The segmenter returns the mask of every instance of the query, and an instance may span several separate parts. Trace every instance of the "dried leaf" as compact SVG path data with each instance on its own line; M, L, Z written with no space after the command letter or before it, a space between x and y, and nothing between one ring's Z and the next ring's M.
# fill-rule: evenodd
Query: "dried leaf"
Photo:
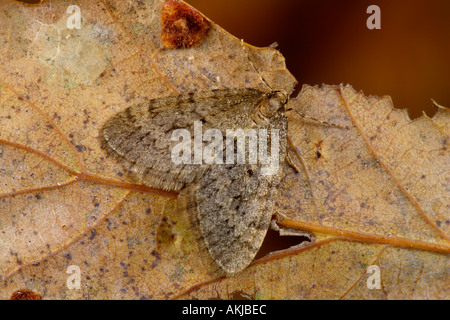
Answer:
M237 291L256 299L373 298L448 298L450 280L449 151L449 111L443 107L433 118L424 117L411 122L405 111L394 109L389 98L366 97L349 87L304 87L300 95L290 102L293 109L289 114L291 161L298 171L286 165L286 176L280 187L277 211L287 216L279 225L312 232L316 235L315 243L274 253L257 261L242 273L230 278L217 278L209 274L202 262L198 241L175 211L177 194L150 189L139 184L101 149L98 134L106 119L130 106L148 99L179 93L217 88L267 88L262 78L273 88L291 92L296 82L285 67L284 58L275 49L250 47L213 24L199 47L176 50L162 50L160 14L162 2L81 2L82 29L68 29L65 3L44 3L36 7L27 7L11 2L1 2L0 7L0 273L0 298L7 299L17 290L28 289L46 299L115 299L228 298ZM366 283L369 265L376 265L381 269L382 290L368 290ZM69 289L67 267L76 265L81 270L81 288Z

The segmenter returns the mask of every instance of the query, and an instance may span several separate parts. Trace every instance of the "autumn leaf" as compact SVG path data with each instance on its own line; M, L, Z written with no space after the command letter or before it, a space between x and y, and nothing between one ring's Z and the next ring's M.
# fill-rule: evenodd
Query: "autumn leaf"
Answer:
M202 43L192 48L165 50L161 44L161 2L77 1L83 19L81 29L67 29L67 5L63 3L45 3L35 7L24 7L19 3L5 2L0 3L0 239L0 298L7 299L17 290L28 289L46 299L120 299L229 298L237 291L255 299L418 298L447 299L450 285L449 130L449 110L441 107L433 118L425 116L412 122L405 111L394 109L389 98L368 97L347 86L304 87L299 95L290 101L289 122L290 165L285 167L286 176L280 185L276 211L280 227L306 231L314 235L313 242L270 254L256 261L242 273L227 278L209 273L203 262L197 239L176 211L176 194L143 186L101 149L99 130L112 115L145 100L186 92L224 88L249 88L293 90L296 81L285 67L284 58L274 48L255 48L242 42L212 23ZM368 290L369 266L377 266L381 274L381 289ZM81 273L80 289L69 287L67 269L77 265Z

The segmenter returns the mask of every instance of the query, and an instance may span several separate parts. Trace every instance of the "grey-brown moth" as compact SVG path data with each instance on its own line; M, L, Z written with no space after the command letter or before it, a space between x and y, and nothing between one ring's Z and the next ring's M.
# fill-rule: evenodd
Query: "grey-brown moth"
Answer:
M101 133L107 150L113 154L147 186L167 190L180 191L178 201L180 210L186 211L196 225L200 228L201 236L209 253L217 265L229 275L240 272L249 265L260 248L270 224L276 191L281 175L281 167L270 175L265 172L269 166L259 158L255 161L237 161L239 136L236 135L233 143L225 139L222 145L218 144L223 152L214 151L217 161L212 163L197 162L194 155L184 162L173 161L173 150L181 142L173 139L174 133L186 129L191 140L188 144L195 145L196 124L201 124L202 132L214 130L226 136L227 130L241 128L241 135L250 132L266 133L270 138L272 132L277 132L278 141L268 140L267 150L271 150L272 144L277 143L277 160L284 161L286 153L287 121L284 115L287 95L279 91L265 92L255 89L220 89L165 97L132 106L109 119L104 126ZM249 160L253 155L251 149L251 138L245 140L245 155ZM226 156L230 147L236 156L231 162ZM202 140L201 145L204 152L208 141Z

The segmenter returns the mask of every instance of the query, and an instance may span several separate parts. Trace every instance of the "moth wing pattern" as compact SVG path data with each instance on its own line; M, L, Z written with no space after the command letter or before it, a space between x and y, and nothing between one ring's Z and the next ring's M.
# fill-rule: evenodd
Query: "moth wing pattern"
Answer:
M205 246L213 260L210 264L217 265L229 276L238 273L249 265L259 250L269 227L273 211L275 197L277 193L277 186L282 176L281 166L276 174L270 175L263 175L263 166L256 164L234 164L230 165L214 165L207 171L193 184L184 189L179 196L179 210L187 211L193 227L199 229ZM280 160L284 161L286 150L287 121L281 113L277 118L264 127L280 129Z
M172 191L179 191L187 184L192 182L203 174L208 167L204 164L175 164L171 158L171 150L178 142L170 140L175 129L187 129L190 133L193 140L194 133L194 121L202 121L203 129L214 128L220 129L233 128L237 126L244 127L251 125L251 115L255 108L264 97L264 93L255 89L222 89L215 90L189 93L151 100L130 107L109 119L102 129L103 146L109 153L113 155L137 176L142 183L151 187Z

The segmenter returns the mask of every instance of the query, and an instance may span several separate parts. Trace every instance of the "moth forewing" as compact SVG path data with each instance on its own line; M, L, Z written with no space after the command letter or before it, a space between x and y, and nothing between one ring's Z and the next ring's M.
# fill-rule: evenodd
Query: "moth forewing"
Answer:
M109 119L101 131L105 148L119 160L123 165L135 173L140 182L148 186L168 190L180 191L184 203L179 207L190 215L194 224L198 226L206 247L212 258L227 274L234 274L243 270L253 259L260 247L270 224L274 199L281 174L281 166L274 162L284 161L286 150L287 121L284 115L284 106L287 101L286 95L278 91L267 93L254 89L225 89L191 93L156 99L130 107ZM268 137L256 139L259 144L256 151L254 144L249 145L249 139L240 140L245 150L244 163L236 163L225 158L227 142L222 143L222 153L218 148L219 144L214 145L213 155L218 155L224 159L204 158L205 145L210 142L210 137L240 128L244 133L251 129ZM266 153L277 153L276 157L261 159L263 147ZM249 153L260 156L257 161L245 162L250 158ZM204 138L203 133L208 130L216 130L208 136ZM182 136L184 145L178 145ZM194 153L185 157L189 150ZM202 135L200 141L196 133ZM240 149L236 145L232 151ZM206 148L206 152L211 152L211 148ZM233 160L237 159L237 155L233 155ZM266 146L261 145L266 140Z

